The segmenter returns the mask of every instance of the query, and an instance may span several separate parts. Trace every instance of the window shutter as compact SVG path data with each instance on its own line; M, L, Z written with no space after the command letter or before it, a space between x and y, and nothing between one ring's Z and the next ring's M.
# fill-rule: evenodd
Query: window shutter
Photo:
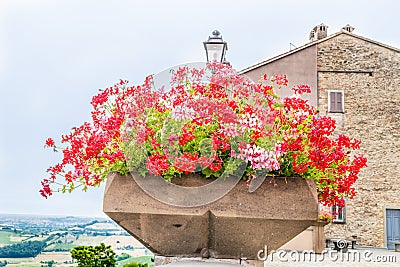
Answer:
M343 92L330 92L330 104L329 102L330 107L330 111L333 112L343 112L342 93Z
M339 112L343 112L342 107L342 92L336 92L336 110Z
M336 107L335 102L336 104L336 100L335 98L336 96L335 92L330 92L330 111L335 111Z
M335 205L330 208L332 208L333 222L336 223L346 223L346 207L343 207L341 210L340 207Z

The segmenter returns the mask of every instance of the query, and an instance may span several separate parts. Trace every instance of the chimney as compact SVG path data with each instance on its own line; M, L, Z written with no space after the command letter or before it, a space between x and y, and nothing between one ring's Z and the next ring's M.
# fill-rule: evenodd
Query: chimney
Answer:
M314 41L322 39L327 37L327 30L328 26L327 26L322 23L319 25L315 26L311 32L310 31L309 39L311 42Z
M353 32L355 28L348 24L341 29L345 31L352 33L350 32Z

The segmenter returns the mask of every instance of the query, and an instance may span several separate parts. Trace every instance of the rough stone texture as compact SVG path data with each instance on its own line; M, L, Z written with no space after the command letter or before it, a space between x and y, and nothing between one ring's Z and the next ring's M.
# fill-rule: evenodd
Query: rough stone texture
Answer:
M400 50L347 32L342 32L305 46L297 51L292 51L268 60L249 71L244 70L242 73L249 76L254 80L274 67L279 68L286 67L289 81L302 79L301 83L314 84L312 69L316 70L318 89L316 95L315 88L311 88L314 92L310 103L318 102L318 106L321 115L327 115L336 120L338 128L336 134L343 133L351 137L362 140L361 151L368 159L368 167L362 171L356 184L357 197L347 201L346 216L346 224L331 224L325 227L325 233L327 237L346 237L357 236L358 244L385 247L385 208L389 207L400 208L400 100ZM328 90L340 90L344 92L344 113L328 113ZM316 60L303 68L307 75L300 74L296 69L305 59L301 58L306 55L303 50L311 51L311 47L317 50ZM308 59L316 58L310 54ZM288 95L288 91L281 95ZM282 88L287 90L291 88Z
M319 110L322 115L328 115L336 119L338 128L336 133L343 133L351 137L359 138L362 142L361 151L368 159L368 166L360 175L356 185L357 196L347 202L347 217L346 224L332 224L325 227L327 237L348 237L356 235L361 245L385 246L385 234L384 221L385 207L400 207L400 166L399 162L400 154L400 52L347 34L342 34L317 45L317 57L319 99ZM344 114L327 113L328 97L328 90L344 90ZM337 73L338 70L372 71L372 76L368 73Z
M103 208L105 213L157 255L174 256L199 257L207 248L211 258L238 258L256 259L258 251L264 249L266 244L270 250L275 250L314 223L317 218L317 199L314 181L297 178L275 178L278 185L276 188L265 182L254 193L249 193L244 181L240 181L231 191L220 199L207 205L191 208L172 206L158 201L145 193L137 184L131 176L123 176L116 174L111 174L108 178L104 195Z

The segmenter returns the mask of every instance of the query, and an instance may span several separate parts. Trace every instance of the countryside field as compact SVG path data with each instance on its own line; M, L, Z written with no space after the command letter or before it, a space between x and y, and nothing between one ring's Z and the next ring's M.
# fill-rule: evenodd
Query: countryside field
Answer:
M71 261L70 254L65 252L45 252L34 258L20 258L16 259L12 258L0 258L0 262L5 260L8 262L7 267L39 267L43 266L43 262L48 262L54 260L56 263L52 266L57 267L64 267L77 266L77 263L63 263ZM126 264L131 262L144 263L149 263L149 266L153 266L153 263L151 261L152 256L142 256L140 257L135 257L123 260L117 262L117 267L122 267Z
M137 262L142 263L146 262L151 263L152 254L137 241L137 240L130 236L79 236L72 245L63 243L51 245L45 249L58 249L69 250L76 246L85 245L96 245L102 243L110 245L117 255L120 255L124 253L129 255L132 257L116 263L121 267L130 262ZM0 262L7 261L7 267L41 267L46 262L53 261L56 263L52 266L58 267L75 266L77 265L73 263L70 253L67 251L54 251L50 252L41 252L37 257L23 258L0 258ZM1 241L1 245L12 244L10 240L14 237L11 233L7 233L0 231L2 237ZM123 249L130 246L134 249Z
M0 267L5 260L7 263L6 267L13 267L17 266L26 267L37 267L48 266L48 262L54 262L51 266L56 267L76 266L72 259L69 251L76 246L96 246L103 242L107 246L111 246L112 249L120 258L116 265L121 267L128 263L133 262L143 263L148 262L149 266L153 266L151 260L153 256L151 252L147 249L139 242L114 223L111 221L102 221L94 220L91 222L86 218L82 224L79 219L67 217L72 222L66 225L62 218L58 219L52 219L51 223L43 223L39 218L37 222L32 223L32 219L29 220L29 224L24 224L22 220L13 220L9 219L2 223L0 214ZM29 244L33 244L35 241L45 245L42 250L34 256L28 257L2 257L5 248L9 251L15 246L19 244L25 244L29 251Z

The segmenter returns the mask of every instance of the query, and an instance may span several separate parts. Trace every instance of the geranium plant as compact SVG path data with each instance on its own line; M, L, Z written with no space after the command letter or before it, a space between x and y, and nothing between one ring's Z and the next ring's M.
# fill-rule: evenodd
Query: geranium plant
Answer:
M56 191L69 192L78 187L98 186L105 180L109 172L116 171L124 175L134 170L141 174L161 175L168 180L186 173L199 172L206 178L219 178L221 174L236 169L235 160L247 161L247 167L242 177L249 183L261 172L273 185L275 176L298 176L316 181L320 203L328 206L335 205L342 206L344 196L354 197L355 193L353 186L362 167L366 166L365 156L355 154L354 150L359 149L360 141L341 134L334 136L335 122L330 117L320 116L317 109L300 97L312 91L308 85L300 85L293 88L294 97L281 98L276 93L280 87L289 83L285 75L263 76L257 84L238 74L227 64L211 63L204 69L181 67L172 76L170 84L159 88L154 87L153 76L149 76L141 86L129 86L127 81L122 81L102 91L92 99L92 121L75 128L68 134L62 136L61 142L65 147L56 146L52 138L46 139L46 146L63 153L62 161L48 169L49 177L43 180L41 194L46 198Z
M333 222L333 216L331 212L324 210L320 210L318 214L318 220L323 222L327 222L329 223Z

